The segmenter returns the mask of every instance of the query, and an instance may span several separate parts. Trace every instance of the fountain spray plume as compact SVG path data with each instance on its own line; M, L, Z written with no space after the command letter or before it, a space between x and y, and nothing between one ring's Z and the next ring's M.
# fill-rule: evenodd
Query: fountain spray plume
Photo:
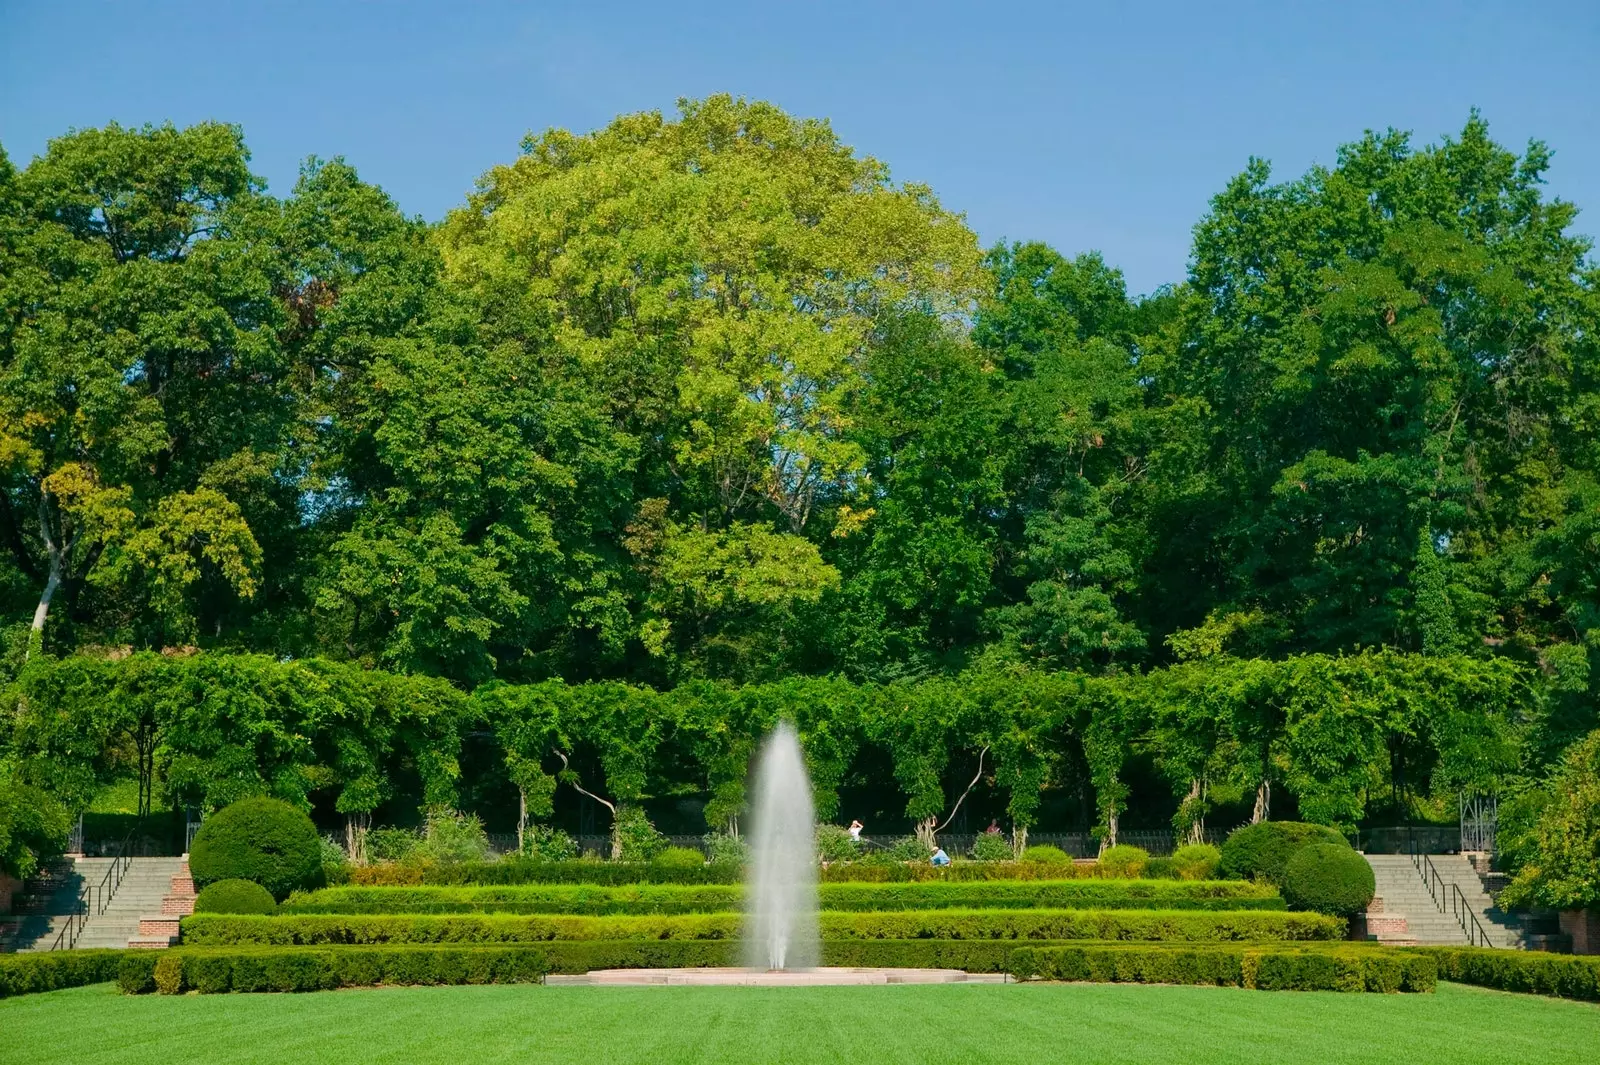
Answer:
M781 721L764 744L756 765L753 795L751 847L746 896L749 909L745 939L746 963L752 968L777 970L815 968L820 956L814 812L811 788L797 734L790 724Z

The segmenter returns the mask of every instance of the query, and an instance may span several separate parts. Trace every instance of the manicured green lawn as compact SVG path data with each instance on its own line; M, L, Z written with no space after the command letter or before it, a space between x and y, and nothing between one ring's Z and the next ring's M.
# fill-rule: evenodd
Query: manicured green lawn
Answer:
M0 1000L0 1062L34 1065L185 1065L196 1063L483 1065L570 1062L586 1065L788 1062L941 1063L1012 1062L1042 1065L1077 1062L1180 1065L1328 1063L1332 1065L1595 1063L1600 1045L1600 1007L1444 985L1435 995L1353 995L1114 985L1003 985L782 989L716 988L555 988L508 986L356 990L303 995L121 996L110 985Z

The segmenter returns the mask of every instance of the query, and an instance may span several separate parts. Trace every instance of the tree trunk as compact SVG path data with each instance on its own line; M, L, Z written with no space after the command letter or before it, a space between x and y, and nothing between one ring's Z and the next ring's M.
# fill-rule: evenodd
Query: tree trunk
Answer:
M519 786L519 816L517 826L517 852L520 857L524 852L525 831L527 820L527 811L526 790Z
M1251 824L1261 823L1269 819L1270 793L1270 781L1264 777L1258 786L1252 817Z
M1203 807L1204 787L1202 779L1194 778L1184 804L1190 805L1192 812L1189 825L1185 833L1184 840L1185 844L1196 844L1204 841L1204 818Z
M1014 825L1012 839L1014 856L1020 859L1027 846L1028 829L1027 825Z
M1106 849L1117 845L1117 841L1119 822L1119 815L1114 805L1107 808L1107 830L1101 841L1100 853L1104 853Z
M928 850L932 851L936 844L936 831L938 824L938 817L931 816L917 822L915 828L915 836Z
M59 554L52 549L48 576L34 614L29 642L25 657L30 655L36 647L42 647L42 635L53 599L62 582L62 574Z

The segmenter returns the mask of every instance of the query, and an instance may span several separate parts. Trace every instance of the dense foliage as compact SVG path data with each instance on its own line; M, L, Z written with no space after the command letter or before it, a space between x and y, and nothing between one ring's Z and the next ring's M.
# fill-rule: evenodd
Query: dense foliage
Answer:
M1542 810L1531 830L1527 848L1520 855L1525 864L1503 897L1510 905L1532 905L1562 909L1600 907L1600 729L1569 749L1548 787L1540 791Z
M225 881L236 880L251 881L279 900L296 890L319 885L322 872L320 840L309 817L302 811L277 799L258 797L230 804L205 821L193 840L188 863L196 883L204 889Z
M1544 195L1547 148L1502 149L1478 116L1437 145L1372 132L1287 183L1253 160L1198 220L1187 280L1139 299L1098 253L1069 258L1036 242L981 249L959 215L815 122L725 95L617 119L599 132L534 134L438 226L408 217L342 160L312 160L283 197L252 176L241 130L223 124L75 130L20 168L0 154L0 678L13 686L0 754L0 867L25 873L109 778L160 779L164 800L214 809L261 792L346 816L349 843L387 801L470 806L494 787L460 778L465 739L488 731L521 828L582 788L619 815L662 795L702 794L709 828L735 827L752 743L781 711L805 736L823 815L886 754L909 820L928 838L976 771L1023 847L1051 795L1076 794L1107 844L1115 842L1137 764L1190 842L1219 806L1259 821L1287 794L1303 819L1350 828L1382 803L1395 811L1541 774L1599 722L1597 279L1571 205ZM642 830L613 840L641 854L660 844Z

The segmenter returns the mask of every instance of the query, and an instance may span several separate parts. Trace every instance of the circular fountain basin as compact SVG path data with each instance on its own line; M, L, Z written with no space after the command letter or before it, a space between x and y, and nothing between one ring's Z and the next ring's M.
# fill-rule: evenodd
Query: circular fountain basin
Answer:
M607 986L746 986L769 987L807 986L855 986L901 984L1001 983L1006 981L1006 974L975 974L953 969L819 967L801 970L765 970L738 968L623 969L598 970L579 975L550 975L544 981L550 985Z

